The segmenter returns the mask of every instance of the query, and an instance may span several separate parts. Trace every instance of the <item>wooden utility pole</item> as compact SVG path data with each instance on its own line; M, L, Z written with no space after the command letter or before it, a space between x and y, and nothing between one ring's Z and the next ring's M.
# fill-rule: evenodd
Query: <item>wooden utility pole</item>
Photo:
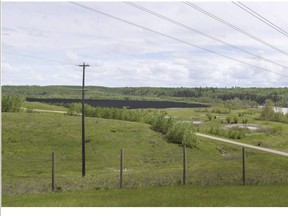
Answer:
M186 185L187 181L187 178L186 173L187 172L186 168L187 170L186 165L186 145L183 145L183 185Z
M120 154L120 180L119 185L121 190L123 187L123 174L124 160L123 161L124 157L123 159L124 155L124 151L125 150L121 149Z
M87 64L84 63L84 61L82 65L77 65L83 68L83 72L82 87L82 176L83 178L86 174L86 168L85 151L85 124L84 107L84 103L85 81L85 68L91 66Z
M54 193L55 189L55 156L53 151L52 153L52 190Z

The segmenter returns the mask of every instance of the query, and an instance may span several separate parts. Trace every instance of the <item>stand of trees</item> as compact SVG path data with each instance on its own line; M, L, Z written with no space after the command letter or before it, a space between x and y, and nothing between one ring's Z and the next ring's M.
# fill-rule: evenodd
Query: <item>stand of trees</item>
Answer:
M260 119L264 120L280 122L284 122L288 123L288 114L285 115L284 113L279 110L275 110L274 104L272 100L269 99L265 101L265 105L263 107L261 112Z
M288 107L288 88L241 88L237 87L231 88L218 88L208 87L204 88L200 87L196 88L167 88L145 87L130 87L112 88L92 86L86 86L87 90L85 94L86 98L97 99L143 99L141 100L150 99L158 100L162 98L177 100L207 101L207 102L216 101L228 101L238 99L242 101L248 101L263 105L267 99L271 99L276 106ZM2 86L2 91L3 95L21 94L27 97L44 98L81 98L81 88L78 86Z
M2 108L2 112L20 112L21 110L21 106L25 98L19 95L3 95L2 98L1 102Z

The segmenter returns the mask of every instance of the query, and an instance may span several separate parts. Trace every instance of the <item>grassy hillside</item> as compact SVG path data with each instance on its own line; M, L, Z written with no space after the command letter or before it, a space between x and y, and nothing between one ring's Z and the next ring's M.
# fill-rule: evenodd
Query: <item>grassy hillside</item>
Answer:
M166 142L162 135L151 130L149 125L139 123L91 118L86 118L86 140L87 174L86 178L81 178L81 117L50 113L2 113L2 189L3 199L16 199L15 195L46 193L51 190L51 151L56 153L56 185L59 192L86 190L114 189L118 187L120 149L124 148L124 166L126 170L124 174L124 188L144 188L152 186L178 185L182 183L182 148L177 145ZM199 138L200 142L199 148L187 149L188 183L195 185L240 185L242 176L241 171L241 149L217 142ZM247 150L247 174L247 184L254 185L288 183L287 158ZM225 149L224 153L218 149Z

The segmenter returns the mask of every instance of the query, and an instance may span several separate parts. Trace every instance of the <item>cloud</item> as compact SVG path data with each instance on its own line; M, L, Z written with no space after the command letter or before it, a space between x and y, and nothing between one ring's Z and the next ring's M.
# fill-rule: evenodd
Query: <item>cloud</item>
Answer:
M69 84L81 85L81 69L74 66L86 62L91 65L87 71L87 83L91 85L114 86L231 86L237 85L242 86L287 86L287 82L278 73L287 74L287 70L268 62L259 59L235 49L148 14L121 2L92 2L82 3L91 7L144 26L206 49L268 69L276 73L266 72L235 61L224 58L197 48L156 34L134 26L104 16L64 2L35 3L3 2L3 40L2 45L5 58L2 63L4 83L25 84ZM287 65L287 56L286 56L251 39L212 19L180 2L140 2L139 4L166 16L253 53L282 64ZM196 2L197 5L234 24L284 50L288 50L287 38L268 27L234 5L230 2ZM285 9L288 3L256 2L248 2L247 5L285 29L287 16ZM8 51L14 54L8 56ZM60 60L54 62L50 59ZM12 76L12 73L19 75Z
M67 58L69 62L76 63L82 62L81 61L82 58L76 53L72 51L66 51L66 58Z

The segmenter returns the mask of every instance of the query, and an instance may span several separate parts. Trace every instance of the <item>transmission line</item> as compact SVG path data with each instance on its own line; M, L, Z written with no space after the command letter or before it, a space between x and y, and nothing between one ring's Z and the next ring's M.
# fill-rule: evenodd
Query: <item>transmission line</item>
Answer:
M240 8L253 16L261 21L267 25L271 27L285 36L288 37L288 32L287 32L267 19L247 6L240 2L231 2Z
M60 63L64 65L73 65L67 62L55 59L48 58L36 56L25 54L12 53L12 52L3 51L2 55L3 54L13 55L15 56L27 58L31 58L40 60L45 61L55 62L59 64Z
M255 68L261 69L261 70L277 74L288 77L288 75L284 74L269 70L268 69L257 66L232 57L227 56L211 50L201 47L186 41L168 35L151 29L137 24L126 20L115 16L98 10L75 2L67 2L74 5L80 7L98 14L100 14L111 18L125 23L154 33L162 36L176 41L190 46L195 47L204 51L223 57L237 62L251 66Z
M288 53L287 53L284 51L263 40L251 34L244 30L239 28L232 24L222 19L207 11L201 8L190 2L182 2L185 4L210 17L219 22L220 22L225 25L247 36L269 47L280 52L285 55L288 56Z
M144 7L134 3L130 2L124 2L124 3L134 7L143 11L151 14L169 22L184 28L188 30L201 35L219 42L233 48L241 51L248 54L260 59L261 59L274 64L282 67L288 69L288 67L286 66L270 60L243 49L234 45L224 41L220 39L207 34L196 29L179 22L170 18L164 16L154 11L148 9Z

